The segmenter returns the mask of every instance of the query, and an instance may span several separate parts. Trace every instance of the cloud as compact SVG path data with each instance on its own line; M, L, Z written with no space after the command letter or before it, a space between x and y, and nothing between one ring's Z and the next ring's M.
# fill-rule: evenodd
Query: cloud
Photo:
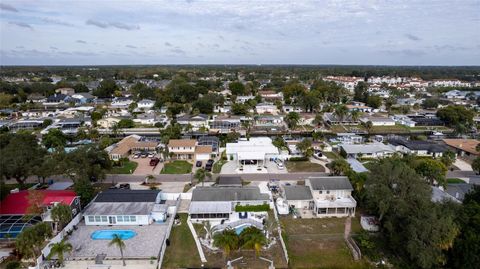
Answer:
M33 27L29 24L22 22L9 22L9 24L15 25L19 27L26 28L33 30Z
M49 18L43 18L42 21L44 21L46 23L57 25L65 26L69 27L73 27L74 25L70 23L63 21L55 19Z
M118 22L104 22L90 19L86 21L87 26L88 25L90 25L105 29L111 27L124 30L137 30L141 28L137 25L130 25Z
M165 42L164 45L168 47L171 47L173 45L171 43L167 42Z
M126 45L125 47L135 49L138 47L131 45Z
M76 43L85 44L87 44L87 42L83 40L76 40Z
M19 12L16 8L10 5L2 3L0 3L0 10L2 10L14 12Z
M415 57L422 56L426 54L426 52L422 50L410 49L402 49L400 50L389 50L383 51L386 53L392 55L402 55L406 56Z
M50 49L53 50L58 50L58 48L53 46L50 46Z
M224 36L220 35L218 35L218 38L222 40L225 40Z
M422 39L412 34L408 34L408 33L404 35L406 37L410 40L415 41L419 41Z
M171 49L170 52L177 54L181 54L183 55L187 53L183 50L179 48L173 48L175 49Z

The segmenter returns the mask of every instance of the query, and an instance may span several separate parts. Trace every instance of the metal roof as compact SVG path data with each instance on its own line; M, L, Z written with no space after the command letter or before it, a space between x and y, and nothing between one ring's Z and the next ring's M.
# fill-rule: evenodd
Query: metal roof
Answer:
M95 202L88 206L83 215L149 215L152 211L154 204L153 202L121 202L103 203L99 203Z
M269 195L260 193L259 187L198 187L193 190L192 197L192 202L195 201L255 201L253 200L268 201L269 199Z
M128 202L150 202L154 203L157 199L157 197L160 192L159 190L138 190L116 189L108 189L98 194L95 199L95 203L112 203L119 202L117 203Z
M337 176L335 177L309 177L308 179L313 190L353 190L353 188L350 182L347 177L343 176Z
M309 200L313 199L310 188L307 186L302 186L297 185L293 186L286 186L284 187L285 195L286 200Z
M191 214L195 214L202 213L200 214L215 213L231 213L232 211L232 206L231 202L192 202L190 205L189 209L189 213Z

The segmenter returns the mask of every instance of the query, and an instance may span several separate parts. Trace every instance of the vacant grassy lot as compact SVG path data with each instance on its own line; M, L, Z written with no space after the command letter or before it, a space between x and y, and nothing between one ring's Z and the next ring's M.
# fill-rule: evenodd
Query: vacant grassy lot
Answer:
M107 173L114 174L130 174L134 172L138 165L138 163L131 161L124 161L121 166L113 166L111 170Z
M187 218L187 214L179 214L181 221L181 225L173 227L169 238L170 242L170 246L167 247L166 250L162 266L162 268L177 268L200 267L201 261L196 247L195 242L186 222Z
M370 268L364 261L355 262L352 257L350 251L346 245L343 238L345 218L315 219L294 219L290 217L283 217L281 221L284 233L284 237L290 259L290 268L349 268L354 269L359 268ZM352 218L352 230L358 229L357 223Z
M178 160L175 161L167 163L165 163L164 167L161 172L161 174L187 174L191 172L192 170L192 164L186 161Z
M322 165L308 161L288 161L285 163L288 171L289 172L325 172L325 168Z

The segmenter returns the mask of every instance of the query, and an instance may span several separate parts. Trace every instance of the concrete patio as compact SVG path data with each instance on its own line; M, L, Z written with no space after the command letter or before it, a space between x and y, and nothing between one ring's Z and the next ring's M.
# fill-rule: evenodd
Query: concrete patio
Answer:
M125 258L144 258L157 257L167 229L167 224L153 224L146 226L86 226L84 222L82 222L76 227L78 227L67 240L72 244L73 250L67 259L84 259L89 258L93 259L98 254L107 254L107 259L116 258L120 258L120 252L118 248L114 246L108 246L110 240L95 240L91 239L91 234L98 230L133 230L137 235L130 239L124 240L126 247L124 251Z

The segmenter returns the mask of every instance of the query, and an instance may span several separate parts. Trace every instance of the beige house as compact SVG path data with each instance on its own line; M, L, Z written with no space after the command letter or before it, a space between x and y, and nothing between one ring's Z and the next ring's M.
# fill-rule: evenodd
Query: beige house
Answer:
M109 117L107 118L101 119L97 121L97 126L102 127L100 128L110 129L121 121L119 120L121 119L113 117Z
M172 157L176 159L188 160L192 160L195 156L195 152L197 141L193 139L171 139L168 144L168 150Z
M346 217L355 215L356 201L351 195L353 189L347 177L343 176L338 176L336 177L311 177L305 180L305 185L310 188L313 198L313 214L318 217Z
M117 161L122 158L126 158L134 151L155 151L158 143L154 141L142 141L140 136L136 135L131 135L122 139L122 140L106 149L109 155L112 160Z

